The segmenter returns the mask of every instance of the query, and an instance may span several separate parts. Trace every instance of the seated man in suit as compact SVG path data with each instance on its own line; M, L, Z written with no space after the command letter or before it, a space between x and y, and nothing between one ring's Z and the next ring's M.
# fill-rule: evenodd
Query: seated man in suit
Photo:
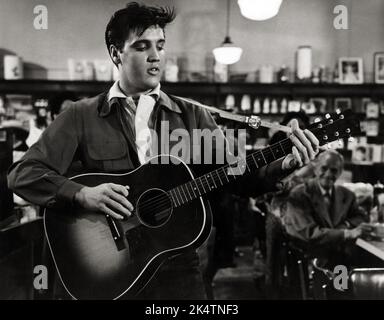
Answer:
M342 172L344 163L343 157L337 151L331 150L320 154L315 163L315 178L297 186L292 190L289 196L286 212L283 219L287 233L300 245L304 245L309 254L320 257L325 258L330 265L342 263L348 265L355 265L354 240L368 232L368 227L363 224L365 216L361 209L357 206L355 194L346 188L335 184Z

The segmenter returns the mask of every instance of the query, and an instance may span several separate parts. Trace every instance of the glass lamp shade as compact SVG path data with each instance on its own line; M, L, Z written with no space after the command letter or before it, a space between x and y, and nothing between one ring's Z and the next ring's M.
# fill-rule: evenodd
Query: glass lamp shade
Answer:
M283 0L238 0L238 4L240 8L241 14L245 17L252 20L256 20L260 21L269 19L277 15Z
M227 64L225 65L233 64L239 61L241 57L242 53L242 49L239 47L234 46L232 42L230 40L227 36L221 46L214 49L213 48L213 53L216 61L222 64Z

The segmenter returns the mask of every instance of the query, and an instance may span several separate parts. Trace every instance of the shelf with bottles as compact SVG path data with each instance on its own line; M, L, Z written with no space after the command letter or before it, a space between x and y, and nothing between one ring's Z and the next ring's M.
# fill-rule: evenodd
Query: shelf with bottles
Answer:
M225 109L234 111L238 113L249 114L261 114L271 116L283 116L289 112L294 112L303 111L310 116L323 115L329 112L334 112L337 110L343 111L351 108L355 113L364 118L370 119L379 118L384 115L384 97L356 96L357 97L341 96L330 97L328 96L298 96L294 98L287 96L259 95L251 94L235 94L231 93L219 98L219 106Z
M262 96L285 96L291 98L306 96L318 96L339 97L337 96L358 97L364 96L371 97L384 97L384 84L367 83L363 84L316 83L260 83L238 82L227 82L223 83L215 82L162 82L163 89L172 94L182 94L198 96L211 95L225 96L229 94L250 94ZM84 93L97 94L109 88L113 82L95 81L91 81L49 80L36 80L32 79L14 80L8 80L0 79L0 93L55 93L65 91L80 93Z

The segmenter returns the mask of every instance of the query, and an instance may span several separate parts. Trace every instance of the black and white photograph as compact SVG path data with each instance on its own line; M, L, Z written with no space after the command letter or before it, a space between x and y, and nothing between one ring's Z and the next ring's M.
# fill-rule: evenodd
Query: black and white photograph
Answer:
M339 80L341 84L360 84L364 82L363 62L362 58L353 58L341 57L343 58L339 58Z
M77 306L77 300L122 300L127 315L136 319L239 318L258 309L256 302L274 301L267 307L272 310L276 301L384 300L384 179L383 118L384 48L383 23L384 1L286 0L0 0L0 301L64 301ZM104 309L115 314L115 305L107 304Z

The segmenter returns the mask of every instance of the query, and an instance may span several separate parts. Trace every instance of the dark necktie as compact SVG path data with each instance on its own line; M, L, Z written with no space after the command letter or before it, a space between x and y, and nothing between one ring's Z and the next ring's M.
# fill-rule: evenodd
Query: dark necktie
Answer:
M325 195L324 196L324 200L326 207L327 211L330 215L331 212L332 206L332 197L330 193L330 191L326 191Z

